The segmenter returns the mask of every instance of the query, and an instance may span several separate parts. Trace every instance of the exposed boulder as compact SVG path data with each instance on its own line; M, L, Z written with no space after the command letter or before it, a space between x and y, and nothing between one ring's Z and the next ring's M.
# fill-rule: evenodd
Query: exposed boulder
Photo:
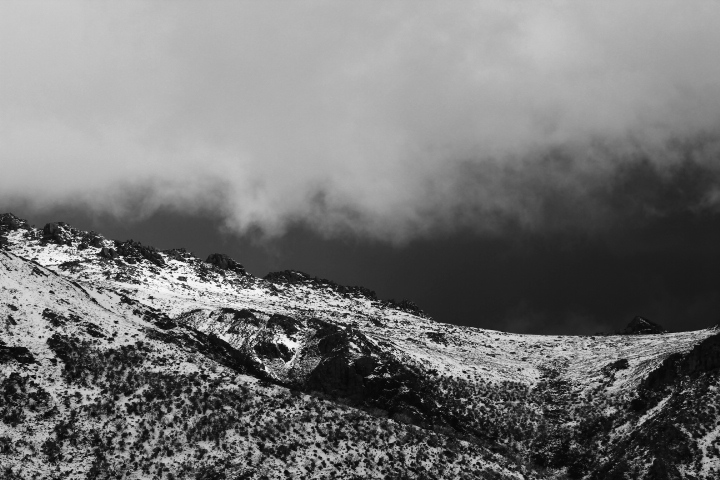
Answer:
M62 222L54 222L52 223L47 223L43 228L43 240L61 245L72 246L72 240L71 233L66 223Z
M668 333L665 329L659 325L647 319L637 315L623 330L618 333L624 335L638 335L655 334Z
M43 235L46 237L50 237L62 233L64 229L62 227L61 222L57 222L53 223L47 223L43 228Z
M211 264L222 270L226 270L233 271L244 274L245 270L243 266L227 255L219 253L215 253L208 256L206 262Z

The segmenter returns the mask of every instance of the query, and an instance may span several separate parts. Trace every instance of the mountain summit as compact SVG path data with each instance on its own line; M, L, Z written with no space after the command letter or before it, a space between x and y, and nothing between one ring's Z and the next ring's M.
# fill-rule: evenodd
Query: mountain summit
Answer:
M182 248L162 251L135 241L117 241L58 222L39 230L7 213L0 220L0 364L0 477L11 479L41 478L344 479L708 479L720 476L720 333L715 329L645 336L662 328L639 316L627 327L633 335L581 336L523 335L444 324L424 316L412 302L381 301L366 287L346 287L290 269L259 278L247 273L238 262L218 253L203 261Z
M623 330L618 333L624 335L638 335L657 334L668 333L665 329L658 324L640 316L635 316Z

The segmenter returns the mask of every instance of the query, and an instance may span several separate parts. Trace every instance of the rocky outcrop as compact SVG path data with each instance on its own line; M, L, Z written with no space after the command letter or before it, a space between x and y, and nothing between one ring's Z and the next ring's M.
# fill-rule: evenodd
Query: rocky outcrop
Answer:
M340 285L330 280L317 277L312 277L306 273L295 270L283 270L285 271L271 272L266 275L264 279L274 284L300 284L319 289L330 289L346 297L361 297L376 301L378 300L375 292L367 288L359 286L346 286ZM408 300L397 301L393 299L380 301L380 304L387 308L403 311L415 315L426 318L427 317L419 306L413 302Z
M133 240L128 240L124 242L115 241L115 247L118 255L124 258L129 263L136 263L144 259L157 266L161 267L165 265L165 262L161 254L153 247L149 246L145 246L140 243Z
M66 223L62 222L56 222L52 223L47 223L43 228L43 241L50 242L62 245L72 246L72 233Z
M322 359L311 373L305 385L306 390L316 390L337 397L350 398L357 402L361 402L367 399L368 394L364 380L370 373L367 368L361 367L360 371L355 367L354 354L351 350L351 344L359 345L366 357L372 354L357 333L347 329L343 329L331 326L316 331L316 338L320 338L316 348Z
M660 325L640 316L636 316L619 334L626 335L637 335L656 334L667 333L667 331Z
M377 296L375 292L367 288L359 286L346 286L340 285L333 281L317 277L312 277L306 273L294 270L283 270L285 271L271 272L266 275L264 279L275 284L301 284L311 286L315 288L329 288L341 295L368 298L372 300L377 300Z
M81 250L85 249L89 247L101 248L105 246L105 239L100 235L95 232L91 231L89 232L82 232L80 239L80 244L77 248Z
M215 253L208 256L206 263L212 264L220 270L233 271L237 273L244 274L245 270L243 266L227 255L219 253Z
M110 259L114 259L118 257L118 253L117 252L114 248L104 247L98 252L99 256L103 258Z
M29 228L26 221L17 217L11 213L0 214L0 234L21 229L27 229Z
M176 248L172 249L164 250L161 252L164 253L168 258L183 262L188 262L188 261L196 259L195 255L194 255L185 248Z
M411 301L405 299L398 301L392 299L385 302L388 306L395 309L404 311L420 317L426 317L426 316L420 307L415 303Z

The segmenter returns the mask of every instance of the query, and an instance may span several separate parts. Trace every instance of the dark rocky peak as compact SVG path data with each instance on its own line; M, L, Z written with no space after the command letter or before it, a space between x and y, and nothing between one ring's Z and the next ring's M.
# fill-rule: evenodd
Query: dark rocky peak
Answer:
M618 333L624 335L638 335L655 334L668 333L665 329L659 325L647 319L637 315L625 328Z
M0 235L7 232L16 230L21 229L29 229L27 221L16 216L11 213L0 214Z
M39 237L44 243L52 243L70 246L77 244L78 250L83 250L91 247L102 248L105 244L105 240L103 236L93 231L88 232L77 229L65 222L59 221L45 224L42 230L36 230ZM19 219L11 214L0 215L0 224L4 221L10 225L10 230L21 228L29 230L34 230L30 228L25 220ZM0 226L0 233L3 228Z
M227 270L236 272L242 274L246 273L244 267L226 254L215 253L208 256L206 262L209 263L222 270Z

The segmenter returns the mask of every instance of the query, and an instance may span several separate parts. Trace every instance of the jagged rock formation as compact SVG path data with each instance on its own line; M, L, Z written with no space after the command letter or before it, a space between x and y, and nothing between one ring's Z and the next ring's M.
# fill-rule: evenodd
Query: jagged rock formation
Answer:
M274 272L263 279L252 276L230 258L216 254L204 262L182 248L162 252L133 241L117 242L58 223L38 231L12 215L1 215L0 229L8 243L0 249L0 323L0 384L11 400L0 407L0 449L8 459L8 478L55 474L65 478L85 478L105 472L137 479L168 474L185 479L210 471L218 478L331 478L586 478L716 478L720 464L720 397L720 333L715 329L658 335L661 328L638 316L622 336L528 336L446 325L425 317L413 303L378 300L373 291L360 287L346 287L296 271Z
M222 270L229 270L237 272L242 274L245 273L244 267L226 254L214 253L207 258L206 262L211 264Z

